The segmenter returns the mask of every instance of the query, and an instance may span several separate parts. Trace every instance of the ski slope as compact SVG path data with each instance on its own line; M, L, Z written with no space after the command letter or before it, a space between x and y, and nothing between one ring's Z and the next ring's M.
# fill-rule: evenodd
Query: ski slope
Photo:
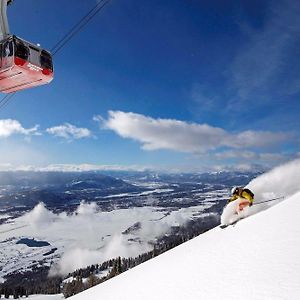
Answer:
M224 229L216 228L120 275L102 284L74 296L72 300L85 300L98 299L113 300L117 299L128 300L178 299L233 300L247 299L300 300L300 191L284 201L266 210L242 220L234 226Z

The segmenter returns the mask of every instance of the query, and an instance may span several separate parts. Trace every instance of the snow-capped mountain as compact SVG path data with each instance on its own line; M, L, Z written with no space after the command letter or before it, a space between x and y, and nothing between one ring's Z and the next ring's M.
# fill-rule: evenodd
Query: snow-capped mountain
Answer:
M299 172L300 160L276 169L249 184L257 193L260 202L264 195L270 195L270 188L276 193L284 193L288 196L280 203L249 217L226 229L216 228L106 282L72 297L73 300L101 299L120 299L125 300L146 299L203 299L208 300L223 299L286 299L293 300L300 299L300 221L299 217L300 209Z

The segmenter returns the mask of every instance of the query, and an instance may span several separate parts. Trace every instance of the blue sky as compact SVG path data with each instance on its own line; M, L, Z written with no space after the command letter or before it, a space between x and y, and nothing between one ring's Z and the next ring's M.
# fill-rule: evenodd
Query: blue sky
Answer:
M60 164L69 165L110 166L141 168L146 167L171 170L196 171L228 169L245 169L263 166L268 167L299 156L300 62L297 54L300 53L300 4L295 1L225 1L168 0L164 1L112 0L98 16L55 57L55 79L50 85L18 93L6 109L0 111L0 165L2 169L26 166L42 167ZM9 9L10 28L12 33L50 49L96 2L92 0L81 1L61 0L56 7L51 0L16 1Z

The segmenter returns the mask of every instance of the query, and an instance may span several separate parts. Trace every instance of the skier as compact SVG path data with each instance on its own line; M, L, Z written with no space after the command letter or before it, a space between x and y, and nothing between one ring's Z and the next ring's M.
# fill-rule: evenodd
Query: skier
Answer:
M248 207L253 205L254 197L254 195L252 191L246 188L237 187L233 187L231 191L232 197L228 200L228 204L229 203L238 199L239 199L238 206L237 204L236 212L237 214L244 210L245 207Z
M221 216L221 228L225 228L229 225L235 224L237 222L241 219L246 217L249 213L248 209L253 203L254 199L254 195L250 189L238 187L234 187L231 191L232 197L229 199L227 204L223 211L222 215Z

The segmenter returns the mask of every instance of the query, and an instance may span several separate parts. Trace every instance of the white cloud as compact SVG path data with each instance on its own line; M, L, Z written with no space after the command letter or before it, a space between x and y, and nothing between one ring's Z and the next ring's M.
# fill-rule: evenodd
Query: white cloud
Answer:
M100 117L94 117L94 120L98 120L104 128L115 131L118 135L124 138L129 138L137 141L141 143L144 150L153 150L164 149L190 153L203 153L223 147L242 149L256 147L263 147L277 144L291 137L287 133L264 131L246 131L238 133L231 133L221 128L215 127L205 124L190 123L172 119L156 119L140 114L130 112L114 111L109 111L109 115L107 120Z
M68 123L65 123L65 124L53 127L46 129L46 130L48 133L58 137L61 137L69 140L74 139L78 139L91 137L92 135L91 131L89 129L85 128L80 128Z
M15 134L30 135L40 135L40 133L38 131L38 125L35 125L34 127L27 129L23 127L19 121L11 119L4 119L0 120L0 138L5 138Z

